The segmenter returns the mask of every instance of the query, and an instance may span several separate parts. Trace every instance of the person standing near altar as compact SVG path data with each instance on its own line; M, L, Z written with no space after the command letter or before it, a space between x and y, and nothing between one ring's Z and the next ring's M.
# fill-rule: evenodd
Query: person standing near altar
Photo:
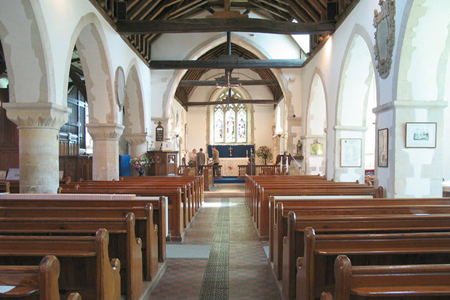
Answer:
M192 152L189 153L189 160L188 165L192 166L196 166L197 165L196 161L197 157L197 153L196 149L193 149Z
M212 155L213 165L218 166L220 162L219 155L219 151L214 147L216 146L211 146L212 151ZM214 176L216 177L220 176L220 173L217 167L214 167Z
M196 155L196 160L198 171L199 174L203 174L203 167L206 163L206 156L204 152L203 153L203 148L200 148L198 153Z

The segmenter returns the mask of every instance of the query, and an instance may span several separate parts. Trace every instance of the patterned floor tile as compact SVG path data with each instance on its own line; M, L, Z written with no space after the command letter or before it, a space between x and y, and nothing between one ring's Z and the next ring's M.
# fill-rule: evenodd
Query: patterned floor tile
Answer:
M190 256L183 245L211 245L209 259L187 258L167 258L167 268L159 283L150 295L150 299L207 299L222 300L236 299L244 300L248 299L275 300L280 299L277 288L268 266L267 255L262 247L267 246L267 241L259 241L252 221L245 206L243 197L222 198L209 196L186 232L184 241L175 248L185 252L180 256L185 257ZM243 191L243 186L232 186L227 188ZM220 192L219 187L215 190Z

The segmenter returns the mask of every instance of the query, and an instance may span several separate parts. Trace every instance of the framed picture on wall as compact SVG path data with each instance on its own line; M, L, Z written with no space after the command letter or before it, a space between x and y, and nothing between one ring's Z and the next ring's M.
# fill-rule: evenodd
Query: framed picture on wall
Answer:
M378 132L378 167L388 167L388 128L383 128L385 129L379 129Z
M406 135L405 133L406 139L405 144L406 148L436 148L436 131L437 123L429 122L422 122L424 123L416 122L407 122L406 125Z
M362 139L358 139L352 138L354 139L341 139L341 154L340 152L341 167L361 167L361 163L362 159L361 160L362 150Z

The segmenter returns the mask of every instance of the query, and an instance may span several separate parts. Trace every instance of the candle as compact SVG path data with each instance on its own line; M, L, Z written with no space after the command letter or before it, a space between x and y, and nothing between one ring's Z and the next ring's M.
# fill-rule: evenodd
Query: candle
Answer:
M246 157L248 157L248 150L246 150Z

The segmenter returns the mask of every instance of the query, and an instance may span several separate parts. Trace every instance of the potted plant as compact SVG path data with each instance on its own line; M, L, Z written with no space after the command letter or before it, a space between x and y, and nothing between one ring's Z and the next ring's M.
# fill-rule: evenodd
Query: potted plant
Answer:
M256 154L257 156L263 159L265 165L267 164L267 160L273 159L272 158L272 154L271 149L267 146L261 146L257 149Z
M143 176L145 172L146 167L148 164L148 158L144 156L145 157L139 158L133 158L129 161L138 172L139 174L139 176Z

